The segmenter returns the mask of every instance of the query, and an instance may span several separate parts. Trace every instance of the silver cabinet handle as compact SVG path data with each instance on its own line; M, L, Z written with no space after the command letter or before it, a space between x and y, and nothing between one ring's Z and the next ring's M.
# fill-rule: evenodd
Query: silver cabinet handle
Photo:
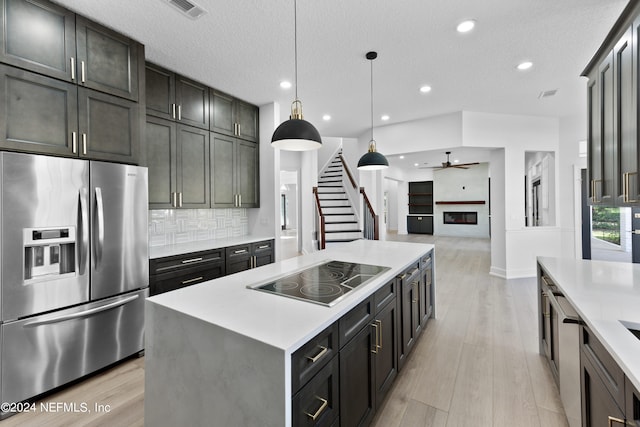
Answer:
M315 356L307 356L306 358L312 363L314 363L328 352L328 348L323 346L317 346L321 349L320 350Z
M178 207L182 207L183 205L183 194L182 192L178 192Z
M70 59L71 78L72 81L75 81L76 77L76 70L75 59L76 58L72 57Z
M172 192L171 195L171 203L172 207L177 208L177 194L176 192Z
M238 207L241 207L242 205L242 195L240 194L238 194L239 204L238 202Z
M328 404L328 400L322 398L318 396L314 397L319 400L322 403L319 409L313 414L306 412L304 413L309 417L314 421L320 416L323 411L327 408Z
M184 260L182 260L181 263L184 264L195 262L201 261L204 259L201 257L197 257L199 258L195 258Z
M259 246L258 249L265 249L270 247L270 245L261 245L263 246Z
M198 281L203 279L203 276L200 276L195 278L182 281L181 284L185 285L191 283Z
M237 127L237 136L241 136L241 126L238 122Z
M176 117L176 104L174 103L171 104L172 110L172 118L175 119Z
M124 305L140 297L137 295L132 295L132 296L97 307L83 311L66 315L56 316L40 320L36 320L26 323L23 327L32 327L56 323L88 316Z
M181 121L181 105L178 105L178 120Z
M81 61L81 83L85 83L86 79L85 64L85 62L83 61Z
M102 258L104 242L105 233L104 220L104 207L102 193L100 187L95 187L95 197L97 209L96 215L97 215L97 244L95 247L96 257L95 266L97 270L99 266Z
M241 249L243 250L236 250L235 249L234 254L238 254L247 253L247 250L245 249Z
M74 130L72 133L72 152L75 154L77 154L77 134Z
M88 196L88 192L86 188L81 188L79 196L80 204L80 209L81 217L80 215L81 225L78 227L81 234L80 239L82 243L80 250L80 274L84 274L84 269L87 264L87 258L89 250L89 229Z
M82 136L83 155L87 155L87 137L86 133L83 133Z
M372 323L369 325L375 328L375 340L374 349L370 349L371 353L376 354L378 353L379 346L378 343L379 331L379 327L377 323Z

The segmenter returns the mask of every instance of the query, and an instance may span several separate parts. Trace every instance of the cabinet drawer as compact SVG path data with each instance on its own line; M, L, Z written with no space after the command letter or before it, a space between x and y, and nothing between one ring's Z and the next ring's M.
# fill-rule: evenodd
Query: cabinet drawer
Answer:
M253 254L255 255L259 255L264 252L269 252L273 251L273 247L274 241L272 240L268 240L264 241L258 242L252 244Z
M624 385L625 377L623 372L606 349L589 329L585 326L582 326L581 345L583 357L588 357L598 375L605 386L620 408L624 408Z
M421 257L420 262L420 269L424 270L426 268L431 266L432 264L432 256L433 252L431 250L429 253Z
M177 270L198 266L209 265L213 263L219 262L223 263L225 259L225 252L224 248L209 251L197 252L155 259L150 259L150 267L149 271L151 275L161 274L171 272Z
M227 260L249 257L251 256L251 244L247 244L239 245L226 248L226 254Z
M337 321L292 354L292 389L294 393L296 392L316 374L338 351L338 325Z
M293 425L298 427L315 426L332 426L339 413L339 367L338 358L335 357L325 365L316 376L295 395L292 400L292 415Z
M195 284L225 276L225 264L220 262L218 263L211 263L188 269L183 269L159 275L150 276L150 294L155 295Z
M375 313L377 313L385 306L391 301L395 298L398 293L397 290L397 280L392 280L376 291L374 295Z
M342 317L339 320L339 344L341 348L353 338L364 327L372 322L374 315L374 300L373 296L371 296L363 301Z

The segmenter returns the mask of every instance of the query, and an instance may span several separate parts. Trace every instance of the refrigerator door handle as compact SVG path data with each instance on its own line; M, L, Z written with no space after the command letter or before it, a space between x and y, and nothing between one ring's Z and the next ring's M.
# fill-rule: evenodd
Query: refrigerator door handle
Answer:
M52 324L89 316L98 313L119 307L137 299L140 296L136 294L128 297L86 310L80 312L63 315L53 316L43 319L30 322L24 324L24 327L35 327L43 325Z
M99 267L102 257L103 248L104 244L104 208L103 201L102 192L100 187L95 187L95 198L97 207L96 212L97 221L96 228L97 243L95 246L95 256L96 254L95 265L96 269Z
M80 223L78 228L80 233L81 243L79 246L80 260L79 270L81 275L85 272L84 270L87 264L87 257L89 249L89 219L87 202L88 198L88 193L86 188L81 188L79 192L80 210Z

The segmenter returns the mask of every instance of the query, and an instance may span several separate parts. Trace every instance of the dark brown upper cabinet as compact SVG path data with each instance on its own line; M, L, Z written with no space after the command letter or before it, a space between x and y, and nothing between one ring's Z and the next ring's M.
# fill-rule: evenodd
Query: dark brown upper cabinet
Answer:
M250 141L257 142L259 138L258 129L258 123L259 111L257 107L218 91L211 90L211 117L210 122L212 131L236 137Z
M206 86L153 64L147 63L146 68L146 106L148 115L176 121L185 124L203 129L209 129L209 88Z
M140 105L132 101L77 86L73 84L5 65L0 65L0 146L12 150L129 163L136 163L138 155L140 135Z
M589 203L593 205L618 206L636 206L640 204L640 142L638 138L638 128L640 121L638 114L640 71L640 2L630 2L582 74L590 79L587 86L588 140Z
M70 11L44 0L0 0L2 8L1 59L5 63L106 93L135 101L139 98L138 85L139 63L144 57L144 49L142 45L124 36L98 24L76 15Z

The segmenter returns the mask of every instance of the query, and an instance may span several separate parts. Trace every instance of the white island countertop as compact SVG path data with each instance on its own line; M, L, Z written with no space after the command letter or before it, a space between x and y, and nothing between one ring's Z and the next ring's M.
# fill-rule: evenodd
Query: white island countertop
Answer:
M203 321L265 343L291 353L363 300L375 290L394 278L414 261L432 249L434 245L399 242L359 240L340 246L285 260L181 289L151 297L148 301L191 316ZM246 288L251 285L271 280L318 263L324 260L335 260L383 266L391 268L373 279L349 292L344 299L330 307Z
M581 318L602 343L635 387L640 390L640 339L636 338L620 321L626 322L635 329L640 330L640 264L579 260L564 258L538 257L538 261L575 309Z
M247 426L292 427L292 398L297 390L292 390L292 353L335 322L354 307L433 250L433 245L401 242L359 240L333 248L281 261L148 298L145 304L145 424L157 426ZM326 260L332 260L382 266L389 268L345 294L344 298L331 307L247 288L247 286L266 283ZM433 301L434 317L437 304ZM435 280L432 286L435 295Z

